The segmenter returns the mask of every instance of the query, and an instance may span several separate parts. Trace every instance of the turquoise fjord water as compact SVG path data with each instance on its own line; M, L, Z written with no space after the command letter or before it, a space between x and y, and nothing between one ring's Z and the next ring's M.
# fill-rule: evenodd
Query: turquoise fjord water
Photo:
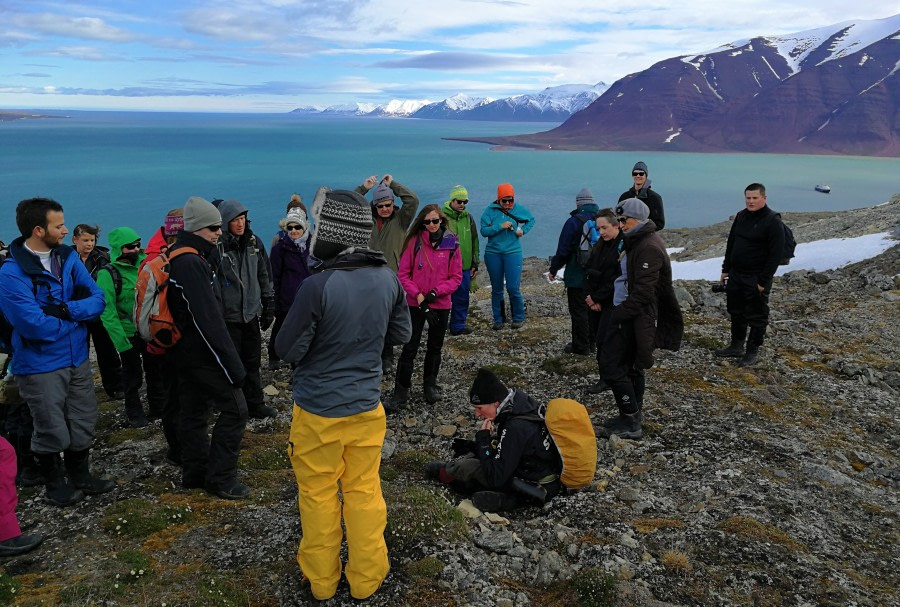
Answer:
M352 189L368 175L389 173L419 194L423 203L443 203L455 183L467 186L475 219L495 196L497 183L513 183L518 201L535 213L537 227L522 241L526 255L546 256L554 253L560 228L582 187L590 187L599 205L610 206L631 184L630 170L636 160L647 162L654 188L664 196L668 227L702 226L724 220L743 207L743 187L757 180L767 185L770 207L784 211L838 210L872 205L889 199L898 189L899 159L827 156L634 152L491 151L487 145L442 140L446 137L499 135L541 131L550 125L399 119L321 118L275 115L72 112L68 118L0 122L0 238L8 242L15 236L14 209L19 200L35 196L53 197L64 205L67 226L96 222L103 228L102 245L110 229L127 224L149 239L168 209L182 206L189 195L240 199L249 209L254 231L268 238L276 229L291 193L297 192L310 204L318 185ZM833 193L826 195L813 191L815 184L830 184Z

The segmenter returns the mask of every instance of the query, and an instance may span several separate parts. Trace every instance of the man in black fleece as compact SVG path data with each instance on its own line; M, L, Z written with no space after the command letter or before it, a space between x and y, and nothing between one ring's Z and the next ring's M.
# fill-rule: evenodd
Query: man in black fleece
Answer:
M492 511L507 510L517 505L520 497L526 497L541 504L555 496L562 488L559 478L562 468L562 462L558 451L542 418L538 413L540 406L531 396L517 389L509 389L488 369L480 368L469 392L476 418L483 420L474 440L455 439L452 447L458 458L448 462L431 462L426 465L426 475L459 488L476 490L472 497L473 504L481 510Z
M731 317L731 343L727 348L716 350L716 356L741 358L740 366L749 366L758 362L758 350L764 340L769 314L768 302L774 275L782 257L784 245L784 229L779 215L766 206L766 188L761 183L751 183L745 190L745 209L737 213L730 230L720 279L726 284L727 310ZM749 327L749 336L745 352L744 344Z
M181 445L182 483L184 488L204 488L210 493L226 499L242 499L249 496L251 490L237 479L237 460L248 414L246 401L241 389L246 376L246 371L225 325L222 296L214 270L218 263L216 244L221 234L222 220L219 211L209 202L199 197L191 197L184 208L184 230L178 234L168 253L171 258L179 249L188 247L197 252L183 254L171 260L170 287L167 292L168 303L182 336L169 353L178 371L178 389L181 412L178 421L178 434ZM210 440L207 435L208 414L214 407L220 411Z

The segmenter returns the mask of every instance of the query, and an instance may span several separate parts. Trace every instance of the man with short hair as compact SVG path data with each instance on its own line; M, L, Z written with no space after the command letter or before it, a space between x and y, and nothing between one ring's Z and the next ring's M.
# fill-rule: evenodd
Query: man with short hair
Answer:
M621 194L618 200L619 203L631 198L635 198L643 202L649 208L649 219L655 224L657 232L663 230L665 223L665 218L663 200L660 194L651 189L651 182L647 165L642 161L638 161L634 166L632 170L633 186L628 190Z
M508 388L496 375L486 368L480 368L468 394L477 419L483 420L474 440L455 439L453 446L457 459L447 462L431 462L426 465L426 474L440 482L475 489L472 499L475 506L484 511L499 511L511 509L519 504L519 497L526 497L538 503L544 503L563 489L558 477L562 470L562 460L539 411L541 407L537 401L521 390Z
M378 474L386 428L385 412L380 402L380 357L385 345L400 345L411 339L412 327L405 292L396 275L388 267L383 252L367 249L373 222L368 202L357 192L324 188L318 190L311 210L316 227L310 243L311 255L322 261L301 284L275 342L276 352L283 360L292 363L294 408L290 435L290 457L299 488L298 503L303 534L296 558L316 600L327 600L335 594L341 573L342 510L349 557L344 571L353 599L366 599L378 589L390 569L385 541L386 509ZM343 509L338 493L343 494Z
M619 203L615 209L618 221L624 233L625 255L622 261L622 275L624 282L617 280L614 284L613 308L599 364L604 379L613 392L619 415L603 423L601 437L607 438L614 433L621 438L642 439L642 413L645 388L645 370L654 365L653 350L658 347L673 350L679 350L683 332L683 318L672 284L671 264L664 243L657 233L646 204L636 198L631 198Z
M219 264L216 246L222 230L222 219L218 210L203 198L192 196L184 206L184 227L169 250L170 265L169 286L166 295L173 318L181 333L181 338L167 353L178 370L177 377L180 406L178 429L182 468L182 485L185 489L204 488L210 493L224 499L245 499L251 490L237 479L237 461L247 419L247 404L241 388L245 379L246 371L225 324L222 297L215 271ZM214 408L220 411L210 439L207 432L209 415ZM179 249L191 249L175 257Z
M53 505L68 506L80 500L84 495L110 492L116 483L92 476L89 467L89 451L93 440L98 414L89 359L86 322L98 318L104 306L103 294L73 249L62 244L66 233L62 206L54 200L46 198L31 198L20 202L16 209L16 222L21 234L10 246L10 258L0 268L0 307L13 327L12 342L14 352L11 365L21 396L29 406L34 422L31 446L46 482L46 500ZM65 474L62 468L61 455L64 451Z
M576 208L571 211L561 230L556 254L550 258L549 279L554 281L557 273L564 267L565 273L563 278L566 289L568 306L571 319L571 342L564 348L564 352L579 355L589 355L594 347L594 340L596 336L597 324L589 314L586 299L584 269L577 259L583 239L589 239L590 228L599 209L595 202L591 191L587 188L582 188L576 196L575 202ZM590 249L591 243L587 241L586 246Z
M469 202L468 193L465 187L458 185L451 190L450 199L444 203L443 211L448 221L448 229L459 237L459 251L461 255L463 272L461 284L451 297L451 313L449 323L449 331L452 336L470 334L473 330L466 326L470 299L471 281L475 279L478 273L480 246L478 236L478 230L474 218L466 209Z
M262 339L261 332L266 330L272 325L275 316L274 291L270 273L270 263L264 246L250 228L247 209L238 200L225 200L218 207L225 228L219 242L222 252L221 265L217 277L222 293L226 326L247 372L243 388L250 418L258 419L277 416L276 410L265 404L260 377Z
M716 356L740 358L740 367L750 366L758 362L758 351L764 340L769 316L768 302L775 273L783 254L785 236L780 216L768 207L765 186L760 183L751 183L745 190L745 209L737 213L729 233L722 269L721 279L726 285L727 310L731 318L731 343L727 348L716 350ZM745 352L744 344L747 339Z

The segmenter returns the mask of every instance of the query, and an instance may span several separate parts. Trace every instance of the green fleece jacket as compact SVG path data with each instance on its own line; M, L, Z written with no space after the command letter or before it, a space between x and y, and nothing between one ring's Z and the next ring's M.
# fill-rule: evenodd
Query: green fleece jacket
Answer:
M477 228L474 219L467 210L457 211L451 207L451 201L446 201L443 207L443 211L448 220L448 226L451 231L458 236L463 270L477 269L480 261L480 247Z
M408 229L416 215L419 204L419 199L413 192L396 181L392 181L390 188L402 201L402 207L395 206L393 214L386 220L380 219L373 205L372 210L374 223L369 243L369 249L383 252L389 267L397 273L404 240ZM369 192L363 185L355 187L355 191L364 196Z
M133 316L135 296L135 287L140 263L147 256L141 250L134 264L120 259L123 245L137 241L140 237L135 230L127 227L113 229L109 235L111 267L121 278L122 289L117 295L113 276L108 268L101 268L97 274L97 284L104 293L105 307L100 318L105 328L118 352L123 352L132 349L130 340L136 332Z

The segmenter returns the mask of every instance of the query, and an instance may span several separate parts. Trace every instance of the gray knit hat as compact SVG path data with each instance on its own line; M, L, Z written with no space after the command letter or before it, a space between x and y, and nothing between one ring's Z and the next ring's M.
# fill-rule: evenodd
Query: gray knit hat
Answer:
M616 207L615 211L617 216L630 217L636 219L640 222L643 222L649 219L649 209L645 203L636 198L629 198L619 203Z
M591 191L587 188L582 188L576 197L576 206L580 207L587 204L594 204L595 202L594 198Z
M646 175L649 175L649 173L647 165L642 161L638 161L633 167L632 171L644 171Z
M303 228L304 232L308 231L308 218L304 208L296 207L289 210L284 220L285 226L293 224L298 224Z
M205 199L197 196L191 196L186 203L183 210L184 224L184 230L187 232L195 232L212 225L220 225L223 221L218 209Z
M349 248L367 248L373 225L373 220L369 203L357 192L346 190L332 190L323 186L317 191L311 210L316 227L310 242L310 251L313 256L323 261L334 257Z
M389 199L393 201L394 197L394 193L386 184L381 184L375 188L372 201L373 201L373 204L381 201Z

